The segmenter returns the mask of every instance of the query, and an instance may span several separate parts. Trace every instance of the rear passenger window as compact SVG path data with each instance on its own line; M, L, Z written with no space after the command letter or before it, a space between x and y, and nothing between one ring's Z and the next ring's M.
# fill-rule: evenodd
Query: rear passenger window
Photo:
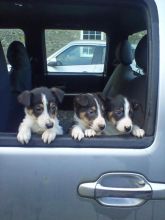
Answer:
M91 73L98 73L102 74L104 70L105 55L106 47L106 37L105 33L99 31L65 30L46 30L45 33L46 46L47 64L47 70L48 74L54 74L60 72L77 72L86 74Z

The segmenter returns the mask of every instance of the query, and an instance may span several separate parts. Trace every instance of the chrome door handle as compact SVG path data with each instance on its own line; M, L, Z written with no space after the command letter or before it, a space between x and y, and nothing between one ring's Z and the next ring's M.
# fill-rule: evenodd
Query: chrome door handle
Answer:
M78 188L78 192L80 196L95 199L95 200L103 205L108 206L117 206L124 207L137 206L142 204L151 199L160 199L165 198L165 184L159 183L154 183L147 181L147 179L143 176L139 174L131 173L107 173L102 176L95 182L88 183L84 183L80 184Z
M114 197L129 198L133 198L150 199L151 197L152 191L150 186L147 184L143 184L145 185L139 188L127 188L109 187L105 187L99 184L97 184L95 194L96 198L107 197Z

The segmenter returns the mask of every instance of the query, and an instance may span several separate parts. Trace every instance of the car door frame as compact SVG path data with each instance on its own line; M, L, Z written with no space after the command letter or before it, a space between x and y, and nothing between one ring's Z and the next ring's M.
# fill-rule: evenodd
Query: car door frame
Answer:
M164 26L165 20L163 17L163 3L157 2L159 8L160 24L160 29L154 20L151 22L152 30L150 34L149 45L153 54L149 56L151 76L149 80L149 86L155 84L153 93L148 95L149 100L155 101L149 106L154 106L153 118L154 122L156 117L155 132L153 137L153 142L148 145L138 149L137 145L138 141L134 139L134 148L127 143L124 146L124 138L120 137L120 144L114 148L112 144L110 148L110 138L101 139L96 148L93 142L98 138L92 140L80 143L74 142L73 146L67 148L63 146L56 147L58 140L47 148L40 143L39 138L34 138L29 146L23 147L17 143L14 145L15 136L2 135L0 139L0 159L1 163L0 182L0 192L1 196L0 205L0 215L2 219L8 218L18 219L46 218L48 215L51 220L56 216L60 219L89 219L93 220L97 218L102 219L137 219L144 220L155 219L164 220L164 198L161 200L149 201L142 206L129 208L104 207L99 204L93 199L80 197L77 191L80 184L84 182L97 181L103 174L117 172L123 173L128 172L141 174L149 181L157 183L165 183L165 161L163 155L165 154L164 141L164 132L165 128L164 117L165 104L163 95L165 78L163 61L165 44L164 40L165 36ZM155 6L152 0L145 4L150 4ZM160 45L160 58L159 55L159 43ZM160 32L160 44L158 41ZM159 76L159 88L158 85L158 74ZM103 146L106 142L107 148ZM117 139L113 139L115 144ZM154 94L154 97L149 97ZM156 101L158 96L158 103Z

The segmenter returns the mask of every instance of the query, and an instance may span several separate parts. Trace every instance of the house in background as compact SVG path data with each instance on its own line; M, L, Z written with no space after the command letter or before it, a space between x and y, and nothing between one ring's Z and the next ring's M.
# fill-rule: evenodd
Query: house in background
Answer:
M80 40L105 40L106 37L104 32L96 31L91 31L81 30L80 33Z
M48 29L50 30L45 30L45 35L46 47L47 57L48 57L52 54L66 45L72 41L79 40L99 40L104 41L106 37L105 33L98 31L77 30L52 30Z

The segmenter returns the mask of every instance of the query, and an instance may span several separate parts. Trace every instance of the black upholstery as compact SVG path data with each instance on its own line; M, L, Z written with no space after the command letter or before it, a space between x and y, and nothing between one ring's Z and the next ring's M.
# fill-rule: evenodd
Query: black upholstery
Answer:
M116 58L119 64L117 66L110 77L103 91L103 95L106 97L109 97L114 96L119 93L124 85L127 81L131 80L136 77L133 72L131 67L130 66L133 60L133 54L131 48L131 46L127 40L125 40L119 44L116 50Z
M1 103L0 112L0 132L2 132L6 131L8 123L9 115L10 97L10 90L9 75L7 70L7 66L4 55L3 49L1 43L0 44L0 105Z
M136 63L143 71L145 74L147 71L146 67L147 69L147 35L145 35L139 42L136 48L135 53L135 57Z
M10 73L10 78L12 90L12 92L14 92L18 93L28 89L31 89L31 66L30 62L26 49L22 43L18 41L13 41L10 45L8 49L7 54L8 61L12 67Z
M32 77L30 60L27 53L26 49L22 43L18 41L13 41L10 45L7 52L7 57L9 62L12 67L11 68L10 75L11 95L10 119L11 122L8 128L8 131L13 132L17 131L19 125L21 121L24 116L24 111L23 106L18 103L17 98L18 94L19 94L25 90L31 90L32 86L31 77Z
M132 52L130 42L129 44L128 40L123 40L125 41L120 42L118 46L117 45L116 53L116 57L118 61L124 65L130 65L132 63L133 59L133 54Z
M139 126L144 127L144 123L146 104L147 86L147 35L145 35L139 42L136 48L135 53L135 60L137 64L143 71L144 75L139 76L141 77L136 78L128 83L123 90L123 92L122 93L126 95L128 97L133 100L137 100L140 104L141 105L141 109L137 112L136 113L135 121ZM141 114L141 110L142 112L144 114Z

